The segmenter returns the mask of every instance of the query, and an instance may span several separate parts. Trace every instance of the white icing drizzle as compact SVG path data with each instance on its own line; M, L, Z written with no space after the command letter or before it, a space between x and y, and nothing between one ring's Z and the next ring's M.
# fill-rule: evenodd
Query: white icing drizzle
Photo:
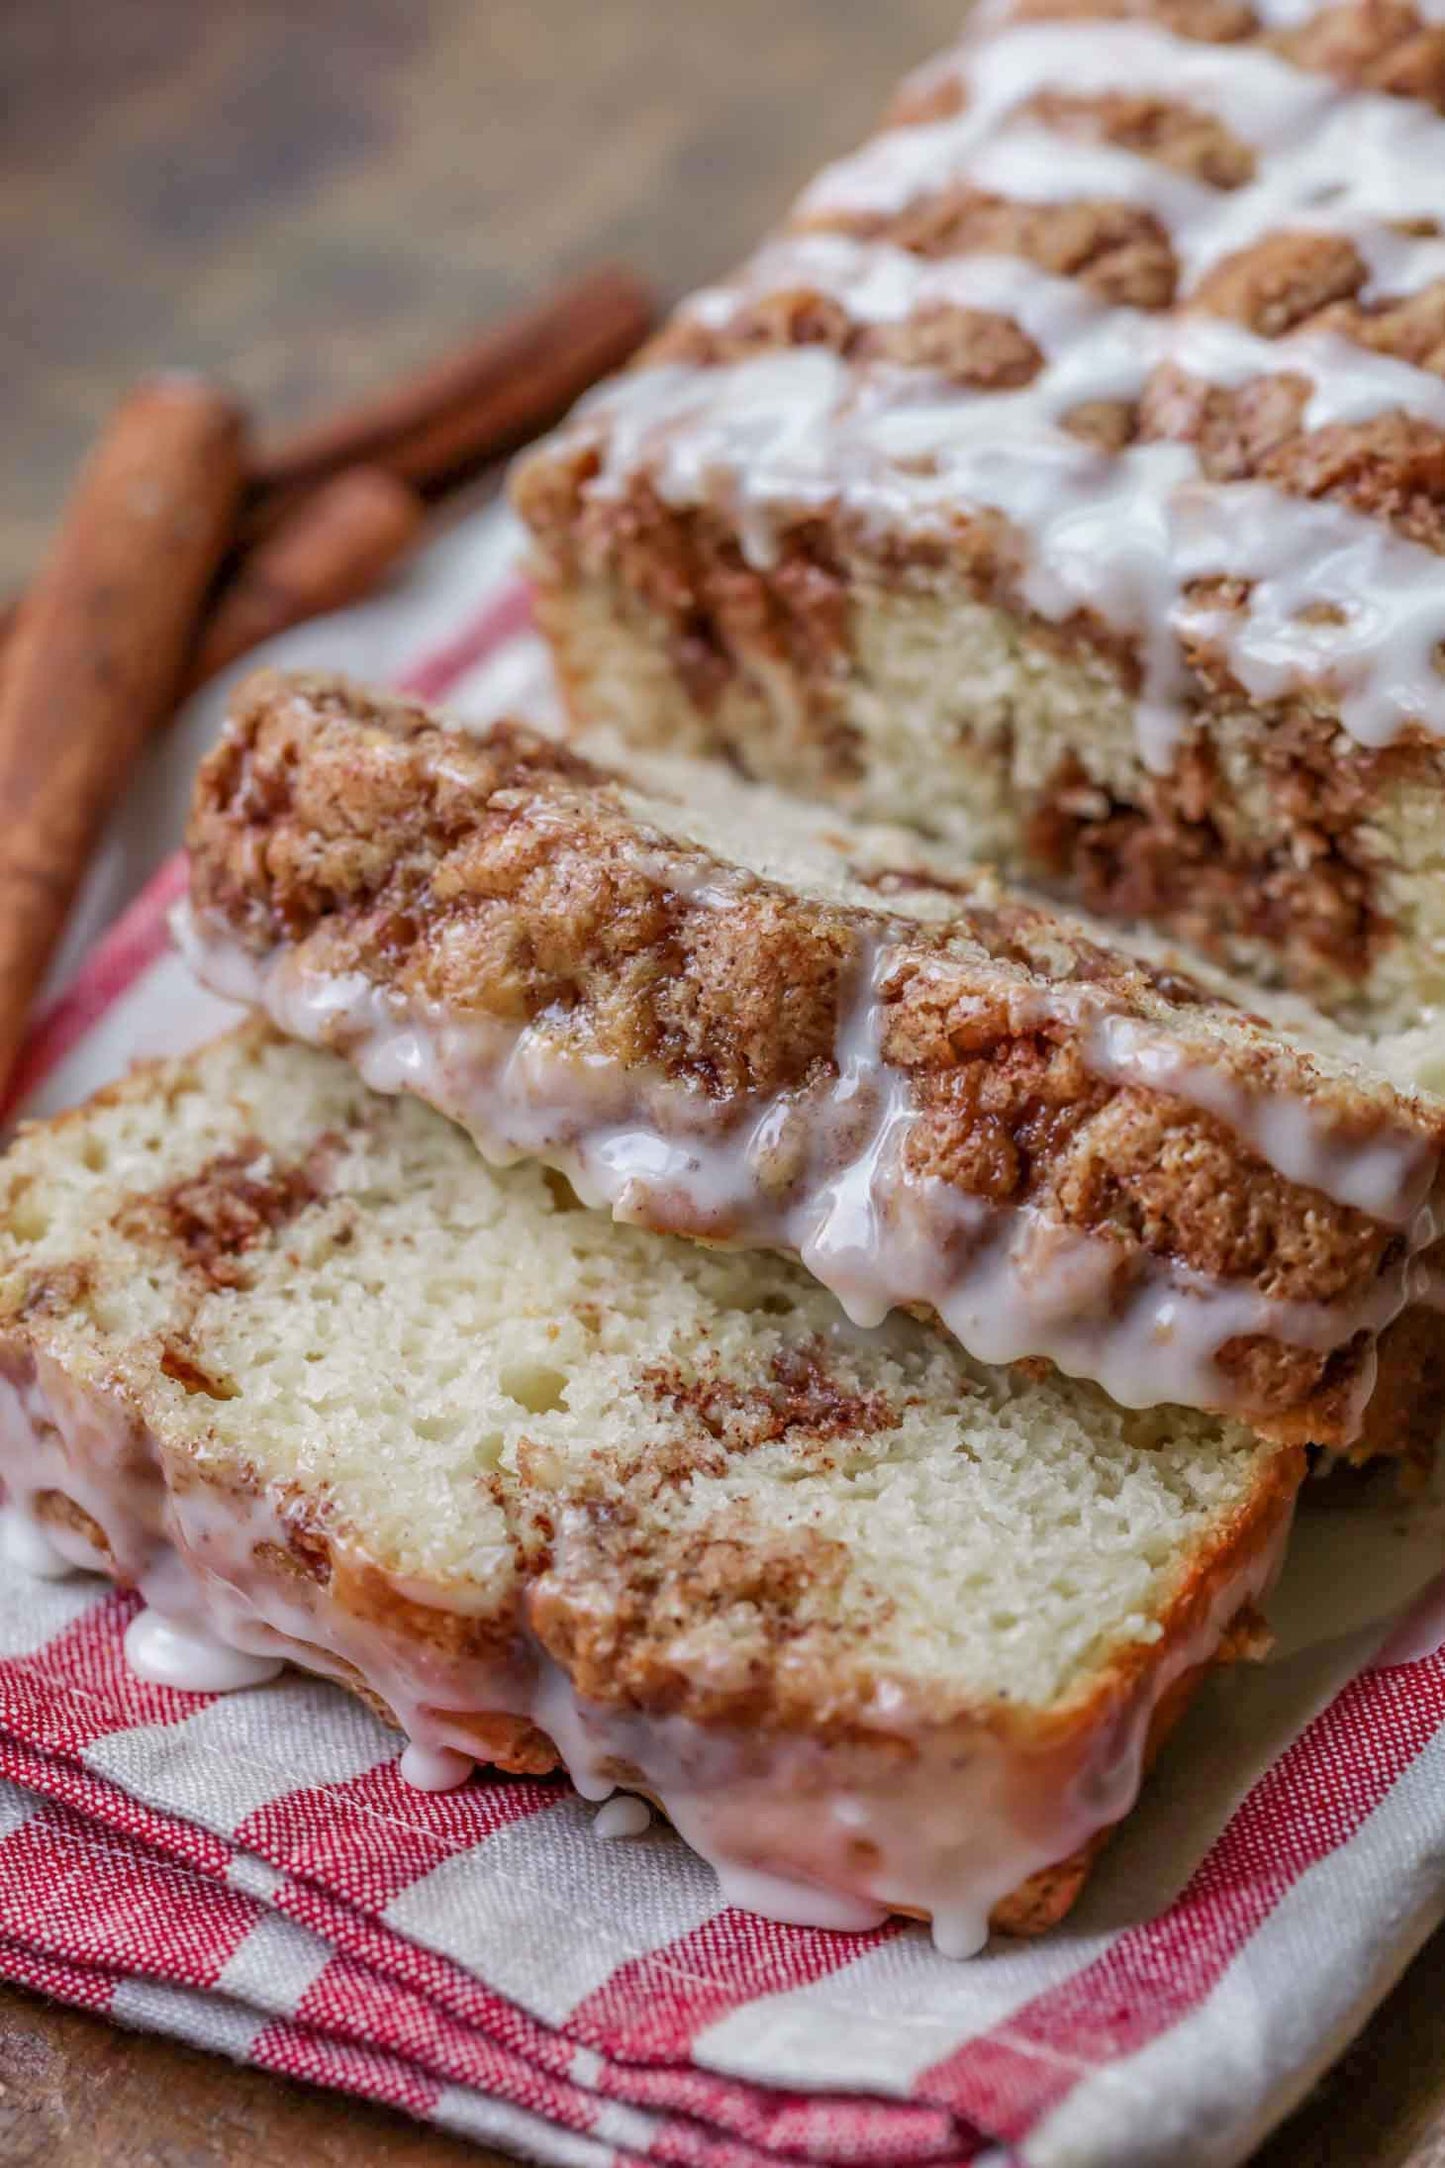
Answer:
M599 1838L610 1841L632 1839L646 1833L651 1826L652 1816L646 1801L630 1794L617 1793L602 1804L593 1820L593 1832Z
M1356 237L1406 220L1445 220L1445 124L1430 108L1383 94L1347 90L1331 79L1248 45L1202 45L1151 23L1083 23L1006 26L968 42L929 71L956 77L967 87L967 105L956 118L889 128L821 174L798 201L802 218L857 212L889 215L953 182L965 182L1024 200L1114 199L1148 207L1164 220L1191 277L1269 232L1308 229ZM1254 180L1229 192L1194 182L1139 154L1061 137L1017 112L1043 90L1086 96L1120 90L1161 96L1216 118L1259 154Z
M1196 1634L1170 1652L1142 1700L1123 1710L1111 1745L1086 1773L1008 1748L1006 1734L989 1729L964 1753L947 1734L920 1733L912 1758L895 1758L882 1782L863 1756L793 1737L747 1738L713 1732L682 1718L644 1717L580 1700L558 1667L545 1660L530 1711L557 1746L580 1793L590 1800L609 1798L617 1781L632 1783L658 1801L681 1836L715 1867L728 1902L797 1924L854 1932L875 1928L895 1909L928 1914L940 1953L962 1959L984 1947L991 1910L1047 1857L1058 1860L1127 1812L1137 1793L1149 1716L1167 1685L1217 1645L1222 1628L1240 1607L1239 1580L1218 1592ZM1270 1586L1282 1555L1287 1526L1244 1573L1252 1602ZM884 1687L877 1714L884 1735L908 1721Z
M169 1618L147 1605L130 1623L123 1638L127 1663L136 1676L156 1684L196 1693L226 1693L263 1684L277 1677L284 1666L280 1658L259 1656L228 1644L200 1625Z
M205 933L183 908L176 931L197 973L220 994L262 1007L288 1036L343 1049L373 1090L413 1092L466 1128L493 1162L536 1157L565 1173L584 1201L653 1228L793 1252L862 1327L907 1304L932 1308L976 1359L996 1364L1044 1355L1069 1374L1094 1379L1124 1406L1178 1404L1233 1411L1239 1400L1216 1356L1230 1340L1256 1334L1324 1352L1384 1327L1417 1296L1439 1156L1411 1130L1343 1136L1324 1111L1292 1097L1255 1095L1197 1045L1186 1050L1121 1013L1090 985L1018 986L1019 1026L1063 1017L1099 1074L1174 1094L1226 1121L1287 1176L1407 1230L1402 1256L1357 1300L1307 1303L1274 1301L1249 1282L1208 1280L1046 1217L1032 1206L999 1208L908 1169L904 1143L917 1114L908 1075L882 1058L883 987L896 936L886 922L856 961L857 993L840 1026L832 1081L722 1114L685 1085L567 1047L564 1022L546 1015L525 1027L494 1021L450 1022L357 975L319 973L286 950L259 964L221 927ZM1374 1383L1369 1364L1358 1374L1356 1421ZM702 890L715 907L727 908L725 891Z
M784 237L762 250L730 285L702 290L681 312L713 327L724 325L738 304L802 287L836 298L860 324L905 320L943 302L1010 316L1054 364L1047 384L1031 402L1020 394L992 393L978 423L954 420L954 430L997 428L1031 405L1045 424L1055 425L1082 399L1137 398L1153 368L1168 362L1213 384L1234 388L1253 379L1291 373L1308 379L1309 393L1299 420L1306 429L1365 422L1394 410L1445 428L1445 380L1386 353L1377 353L1336 333L1308 328L1268 340L1229 320L1202 314L1158 315L1127 309L1106 310L1085 288L1020 259L984 254L929 261L890 245L838 234L820 233ZM926 397L928 379L898 377L892 387L902 405L907 381Z
M943 304L1008 315L1046 352L1050 354L1099 318L1104 308L1081 283L1051 274L1019 257L983 253L930 260L884 242L865 242L843 233L819 232L783 236L763 247L728 284L702 289L682 305L681 316L716 329L726 324L740 301L757 300L800 287L837 299L856 323L898 322Z
M1344 727L1363 746L1383 748L1412 720L1445 735L1445 678L1435 663L1445 630L1445 559L1337 503L1294 501L1283 519L1280 498L1266 484L1249 482L1215 492L1202 487L1181 491L1174 506L1177 561L1184 579L1225 574L1254 582L1247 609L1235 613L1180 599L1170 614L1179 631L1222 646L1233 672L1251 695L1266 700L1284 696L1303 682L1329 687ZM1340 621L1309 619L1301 613L1315 604L1332 604Z
M1311 380L1306 427L1362 421L1396 410L1445 427L1445 385L1412 365L1321 333L1267 341L1211 318L1106 310L1083 294L1069 308L1048 274L986 258L910 264L904 251L826 233L798 234L767 247L732 287L712 290L691 304L701 322L721 323L734 301L802 281L839 297L861 322L894 321L938 302L1007 310L1043 349L1048 365L1023 389L975 393L890 363L845 364L820 349L773 352L715 369L665 365L631 374L584 404L577 427L596 436L603 460L595 491L617 493L639 469L678 507L722 499L752 563L771 566L787 522L841 505L866 529L946 537L960 508L1001 512L1026 541L1024 600L1047 620L1088 613L1132 640L1144 666L1137 711L1140 755L1154 773L1171 769L1191 712L1180 638L1209 641L1255 699L1317 688L1361 745L1384 746L1409 722L1445 736L1445 682L1435 660L1445 629L1440 557L1372 516L1251 482L1205 482L1190 446L1153 442L1111 454L1066 433L1067 414L1087 402L1136 399L1151 368L1170 360L1223 385L1293 369ZM1410 100L1353 91L1255 48L1201 45L1149 23L1005 26L936 64L967 79L968 105L955 119L891 128L823 174L800 202L803 216L893 210L956 179L1035 203L1109 197L1148 207L1166 224L1188 286L1225 257L1276 231L1346 235L1370 269L1362 298L1409 292L1445 275L1445 238L1400 233L1405 220L1445 222L1445 120ZM1216 115L1257 149L1256 178L1232 192L1206 187L1136 153L1055 135L1018 111L1038 90L1151 89ZM1185 599L1192 582L1222 573L1254 583L1244 608L1211 611ZM1339 622L1301 614L1325 602Z
M1355 232L1350 239L1369 270L1360 298L1373 301L1386 296L1405 297L1445 278L1445 239L1412 235L1382 228Z
M273 1657L371 1688L409 1736L402 1773L429 1788L450 1788L476 1761L473 1721L502 1712L526 1716L550 1736L583 1797L610 1801L619 1783L658 1802L680 1834L717 1870L726 1900L775 1918L848 1931L876 1926L894 1909L931 1917L938 1948L959 1957L982 1946L993 1906L1033 1873L1066 1857L1133 1805L1150 1717L1175 1677L1212 1656L1230 1619L1271 1585L1288 1535L1290 1508L1284 1505L1255 1554L1219 1583L1206 1616L1141 1677L1110 1719L1053 1750L1014 1743L1006 1728L981 1720L966 1735L911 1720L895 1689L879 1689L878 1745L824 1746L808 1737L723 1730L581 1702L565 1676L519 1629L512 1659L479 1660L345 1608L328 1585L278 1573L263 1560L287 1535L284 1502L265 1491L226 1493L211 1485L163 1486L155 1440L100 1391L79 1386L43 1354L26 1377L0 1374L0 1464L8 1490L22 1503L56 1490L82 1507L102 1531L118 1577L164 1592L168 1635L187 1637L183 1674L164 1683L195 1685L199 1648L218 1678L225 1648L245 1667L262 1643ZM137 1634L149 1611L133 1622L126 1644L159 1642L160 1628ZM414 1604L429 1593L398 1583L398 1593ZM629 1821L640 1801L612 1802Z
M1432 110L1390 96L1336 90L1334 103L1300 139L1265 162L1253 184L1216 199L1207 216L1175 233L1190 282L1197 280L1207 268L1272 232L1307 230L1335 234L1359 241L1394 222L1423 221L1445 222L1445 123Z
M1275 29L1296 28L1339 4L1339 0L1251 0L1252 11L1265 26ZM1410 0L1414 12L1425 23L1445 23L1445 0Z
M976 154L1018 108L1046 90L1084 97L1120 91L1154 94L1216 116L1252 148L1286 149L1341 97L1330 78L1307 73L1262 50L1195 43L1148 22L1095 22L1014 25L955 49L912 82L922 88L951 77L966 86L967 104L956 117L889 129L825 170L804 193L797 208L803 217L852 210L892 213L950 181L966 179L981 187L997 187ZM1150 162L1122 152L1115 154L1139 173L1132 181L1121 166L1117 185L1064 186L1059 193L1143 200L1134 190L1151 186L1142 172ZM1048 190L1047 165L1072 151L1093 149L1041 131L1024 193ZM1207 217L1219 193L1155 166L1167 195L1170 182L1188 192L1173 198L1190 218Z
M932 1307L971 1354L994 1365L1044 1354L1068 1374L1093 1378L1121 1405L1140 1407L1169 1403L1228 1409L1232 1390L1216 1359L1229 1340L1259 1334L1322 1351L1342 1344L1362 1328L1376 1334L1419 1294L1426 1278L1421 1254L1436 1228L1423 1199L1439 1171L1436 1154L1417 1159L1406 1140L1381 1139L1381 1157L1357 1173L1351 1149L1334 1144L1308 1108L1284 1098L1255 1103L1235 1079L1177 1050L1169 1085L1148 1057L1169 1042L1148 1035L1108 1039L1109 1012L1089 989L1057 988L1039 1009L1070 1010L1084 1027L1085 1058L1103 1074L1177 1093L1240 1127L1256 1148L1279 1144L1322 1190L1332 1178L1369 1190L1394 1221L1411 1218L1408 1254L1360 1303L1275 1302L1244 1282L1205 1280L1179 1267L1146 1269L1121 1290L1119 1253L1109 1240L1067 1228L1028 1208L1000 1213L933 1180L909 1179L902 1156L912 1113L907 1080L880 1061L881 1010L867 987L844 1024L839 1045L840 1097L871 1097L874 1109L862 1148L818 1194L793 1210L789 1231L807 1268L834 1292L857 1324L877 1324L895 1304ZM1354 1419L1361 1417L1375 1382L1373 1359L1356 1380ZM872 973L874 988L886 974L886 950Z
M1021 122L1002 130L975 150L966 161L966 178L979 188L1017 201L1056 205L1091 198L1123 201L1150 212L1177 235L1200 226L1212 213L1215 200L1213 192L1166 167L1120 148L1062 137L1040 125Z
M1334 686L1342 724L1363 744L1386 744L1409 719L1445 735L1445 683L1432 658L1445 633L1445 588L1439 555L1344 505L1290 497L1261 482L1205 483L1190 446L1162 441L1111 454L1064 432L1058 422L1080 403L1135 397L1152 358L1169 358L1169 331L1122 309L1102 319L1024 390L973 395L891 366L858 371L819 348L797 349L706 370L669 365L624 378L587 409L605 454L598 493L615 491L644 466L667 502L687 506L724 494L750 561L768 568L787 520L843 500L868 527L945 534L960 506L998 509L1028 538L1025 599L1042 616L1059 621L1086 610L1135 640L1145 668L1137 721L1141 753L1151 769L1167 773L1188 718L1180 632L1215 641L1249 691L1268 699L1310 682ZM1213 613L1184 598L1189 582L1216 573L1254 581L1247 608ZM1380 381L1368 367L1338 396L1361 408ZM1343 622L1304 620L1300 613L1313 602L1333 602ZM1310 364L1279 341L1277 367Z
M474 1758L448 1747L428 1747L413 1740L409 1742L400 1759L400 1772L405 1781L417 1789L428 1792L443 1792L458 1788L470 1776L475 1765Z
M6 1564L37 1579L59 1581L70 1579L84 1568L60 1549L44 1525L14 1505L6 1507L0 1521L0 1545ZM97 1567L103 1563L97 1558Z
M1445 381L1390 355L1374 352L1332 332L1304 329L1269 341L1226 319L1197 314L1155 323L1148 343L1152 361L1168 361L1213 384L1232 388L1253 379L1291 372L1310 379L1309 395L1301 416L1301 425L1312 430L1336 424L1362 423L1390 411L1406 413L1445 428Z
M1437 1229L1430 1199L1438 1171L1438 1157L1424 1137L1410 1132L1379 1133L1366 1139L1334 1132L1306 1102L1286 1094L1251 1094L1229 1070L1199 1059L1157 1027L1128 1015L1104 1012L1091 1030L1086 1058L1093 1072L1119 1082L1170 1093L1217 1116L1248 1141L1283 1178L1314 1189L1389 1225L1408 1227L1422 1211L1428 1216L1415 1237L1420 1246L1434 1239Z

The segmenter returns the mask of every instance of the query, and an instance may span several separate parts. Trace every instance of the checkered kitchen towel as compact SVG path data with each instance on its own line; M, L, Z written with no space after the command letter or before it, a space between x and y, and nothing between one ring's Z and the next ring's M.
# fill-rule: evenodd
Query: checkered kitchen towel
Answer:
M607 1843L564 1782L477 1778L452 1795L422 1795L399 1780L396 1739L341 1691L297 1675L230 1698L181 1693L132 1679L120 1643L135 1600L90 1581L53 1585L0 1577L0 1974L130 2024L167 2031L271 2069L378 2099L547 2162L761 2168L770 2163L1225 2163L1241 2159L1356 2029L1445 1911L1445 1515L1438 1501L1339 1506L1325 1484L1307 1505L1274 1611L1281 1647L1272 1663L1211 1681L1068 1924L1036 1945L1001 1943L962 1966L943 1961L915 1925L847 1936L766 1923L727 1907L710 1872L665 1829ZM174 849L193 762L216 728L223 692L195 702L138 784L80 909L64 984L39 1025L22 1082L27 1108L41 1112L76 1099L140 1053L191 1043L227 1019L166 948L165 910L181 884ZM487 714L547 697L504 522L489 514L452 533L384 600L278 642L276 660L342 665Z

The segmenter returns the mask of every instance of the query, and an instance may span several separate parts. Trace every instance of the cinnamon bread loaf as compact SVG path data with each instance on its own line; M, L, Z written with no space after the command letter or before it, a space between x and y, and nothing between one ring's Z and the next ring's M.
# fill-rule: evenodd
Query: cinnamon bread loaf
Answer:
M752 774L935 834L1119 918L1151 921L1265 982L1296 988L1362 1031L1416 1029L1445 1001L1445 575L1445 26L1410 0L1345 0L1321 7L1239 0L989 0L963 43L907 83L878 135L811 185L779 233L734 278L687 301L648 352L517 469L514 496L533 534L539 609L578 721L613 725L636 742L722 752Z

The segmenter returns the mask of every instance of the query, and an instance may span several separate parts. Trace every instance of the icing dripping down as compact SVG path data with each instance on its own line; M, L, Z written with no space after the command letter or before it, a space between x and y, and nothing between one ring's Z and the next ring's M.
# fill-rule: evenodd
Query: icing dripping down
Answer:
M1087 1061L1094 1073L1122 1083L1168 1092L1220 1118L1284 1178L1311 1188L1388 1225L1408 1227L1423 1210L1430 1216L1415 1232L1416 1247L1433 1240L1438 1230L1430 1201L1438 1160L1425 1137L1408 1133L1367 1137L1331 1134L1300 1101L1285 1094L1250 1094L1228 1071L1211 1066L1147 1025L1126 1016L1103 1014L1089 1034Z
M705 369L673 364L635 373L593 400L576 426L595 437L602 463L595 491L613 495L646 470L666 502L681 507L724 499L750 561L769 569L789 520L823 513L840 495L869 530L946 537L960 507L1001 512L1027 541L1024 597L1042 618L1062 622L1083 611L1131 638L1144 666L1137 711L1140 754L1153 772L1168 772L1189 719L1182 637L1211 641L1251 692L1276 698L1306 683L1331 683L1344 727L1363 744L1385 745L1410 721L1445 735L1445 682L1433 660L1445 633L1445 590L1436 553L1350 506L1289 496L1262 482L1205 482L1189 445L1151 441L1111 454L1060 426L1074 408L1137 398L1151 362L1194 335L1154 329L1123 309L1101 319L1023 390L970 395L925 373L882 364L861 369L818 349L791 350ZM1247 607L1211 610L1192 599L1193 583L1228 574L1252 582ZM1373 367L1371 392L1340 395L1357 416L1388 392ZM1395 404L1433 407L1435 391ZM1301 347L1305 371L1324 351ZM1285 341L1275 367L1292 366Z
M876 1740L836 1745L805 1735L740 1732L581 1701L563 1672L520 1634L507 1658L458 1654L459 1640L410 1639L374 1610L350 1612L331 1583L301 1582L270 1564L286 1545L285 1502L270 1492L196 1484L167 1492L155 1440L100 1389L78 1386L49 1357L35 1355L28 1374L0 1373L0 1467L23 1512L42 1493L71 1499L101 1532L117 1575L164 1591L167 1613L142 1612L126 1637L132 1663L162 1682L211 1692L258 1678L255 1643L304 1668L366 1685L409 1737L402 1772L412 1780L459 1781L475 1762L472 1720L511 1712L547 1732L583 1797L607 1802L601 1834L623 1822L640 1830L641 1799L616 1796L618 1786L653 1797L682 1837L715 1868L727 1901L783 1920L849 1932L875 1927L893 1910L931 1918L939 1950L956 1957L982 1946L994 1907L1033 1874L1066 1858L1133 1805L1152 1714L1176 1677L1214 1655L1227 1622L1271 1585L1288 1535L1291 1500L1279 1497L1258 1524L1253 1548L1217 1580L1208 1610L1156 1660L1147 1658L1110 1721L1067 1736L1057 1751L1018 1742L991 1718L967 1731L915 1723L898 1689L879 1685Z
M646 1801L631 1794L617 1793L601 1805L593 1821L593 1834L604 1840L632 1839L644 1834L651 1827L652 1815Z
M83 1570L82 1566L62 1552L41 1524L12 1506L6 1508L0 1521L0 1547L6 1564L34 1578L50 1581L67 1580Z
M715 1869L725 1900L735 1908L792 1924L838 1932L859 1933L878 1929L888 1917L887 1907L821 1889L810 1890L805 1885L758 1868L725 1861ZM954 1936L934 1920L934 1940L942 1955L961 1959L975 1955L987 1940L986 1919L981 1931Z
M564 1172L585 1202L664 1231L792 1252L864 1328L899 1306L931 1308L977 1360L1001 1364L1038 1356L1099 1383L1121 1404L1239 1409L1238 1389L1216 1359L1227 1342L1255 1334L1323 1353L1380 1330L1423 1291L1422 1253L1433 1236L1438 1154L1409 1128L1341 1136L1322 1111L1288 1093L1253 1092L1206 1053L1114 1011L1093 986L1021 987L1021 1021L1066 1020L1096 1074L1173 1095L1223 1120L1283 1175L1406 1231L1400 1253L1360 1295L1328 1302L1277 1301L1244 1280L1208 1279L1098 1233L1076 1230L1028 1205L998 1206L908 1168L907 1137L919 1114L909 1076L883 1058L884 988L895 934L886 926L855 960L856 996L839 1021L834 1077L816 1087L714 1116L668 1080L567 1050L544 1017L527 1026L473 1019L462 1027L363 978L310 969L300 955L280 950L266 963L250 958L221 927L212 935L181 912L176 928L200 976L218 992L261 1006L289 1036L344 1050L373 1090L412 1092L466 1128L493 1161L535 1156ZM1357 1424L1374 1381L1371 1364L1360 1365L1350 1419Z
M281 1659L252 1654L224 1641L198 1624L169 1618L147 1606L129 1623L123 1641L128 1666L137 1677L155 1684L195 1693L227 1693L264 1684L275 1678L284 1667Z
M438 1793L456 1789L468 1779L475 1765L473 1758L448 1747L428 1747L413 1740L406 1747L400 1759L400 1773L405 1781L418 1790Z

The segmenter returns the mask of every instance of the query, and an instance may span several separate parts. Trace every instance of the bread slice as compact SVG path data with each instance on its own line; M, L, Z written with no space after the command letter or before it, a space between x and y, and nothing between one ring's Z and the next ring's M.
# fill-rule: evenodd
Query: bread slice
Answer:
M902 1305L937 1313L980 1360L1050 1359L1130 1405L1183 1403L1238 1415L1274 1439L1368 1452L1432 1443L1445 1390L1445 1337L1425 1298L1439 1202L1445 1106L1298 1046L1185 978L1012 896L989 877L949 879L915 838L864 829L695 763L640 787L514 725L469 737L412 704L371 696L334 679L261 677L245 691L198 784L191 826L191 953L215 989L261 1004L285 1031L345 1051L375 1087L413 1091L462 1123L492 1159L532 1154L563 1170L589 1200L654 1230L798 1254L865 1324Z
M588 1210L538 1166L490 1170L459 1130L412 1100L373 1096L341 1060L279 1040L255 1023L190 1058L145 1068L74 1113L23 1131L0 1172L0 1468L13 1510L67 1554L138 1587L177 1628L204 1684L227 1646L293 1661L355 1687L457 1776L475 1760L538 1773L564 1760L590 1797L622 1784L656 1799L742 1903L831 1926L866 1925L894 1908L933 1916L941 1942L960 1950L995 1924L1032 1931L1067 1909L1100 1833L1131 1806L1143 1757L1206 1664L1244 1635L1282 1543L1304 1458L1227 1422L1177 1410L1126 1413L1089 1385L979 1367L944 1335L905 1317L863 1332L793 1263L658 1238Z
M1285 9L1158 0L1004 0L974 10L965 40L905 84L878 134L818 177L771 240L732 278L691 298L636 365L517 467L514 500L532 530L540 610L579 722L607 722L639 743L724 751L757 775L874 817L909 820L1113 915L1152 920L1234 966L1306 993L1363 1029L1412 1029L1445 1003L1445 683L1437 658L1445 627L1445 250L1445 36L1432 8L1364 0Z

